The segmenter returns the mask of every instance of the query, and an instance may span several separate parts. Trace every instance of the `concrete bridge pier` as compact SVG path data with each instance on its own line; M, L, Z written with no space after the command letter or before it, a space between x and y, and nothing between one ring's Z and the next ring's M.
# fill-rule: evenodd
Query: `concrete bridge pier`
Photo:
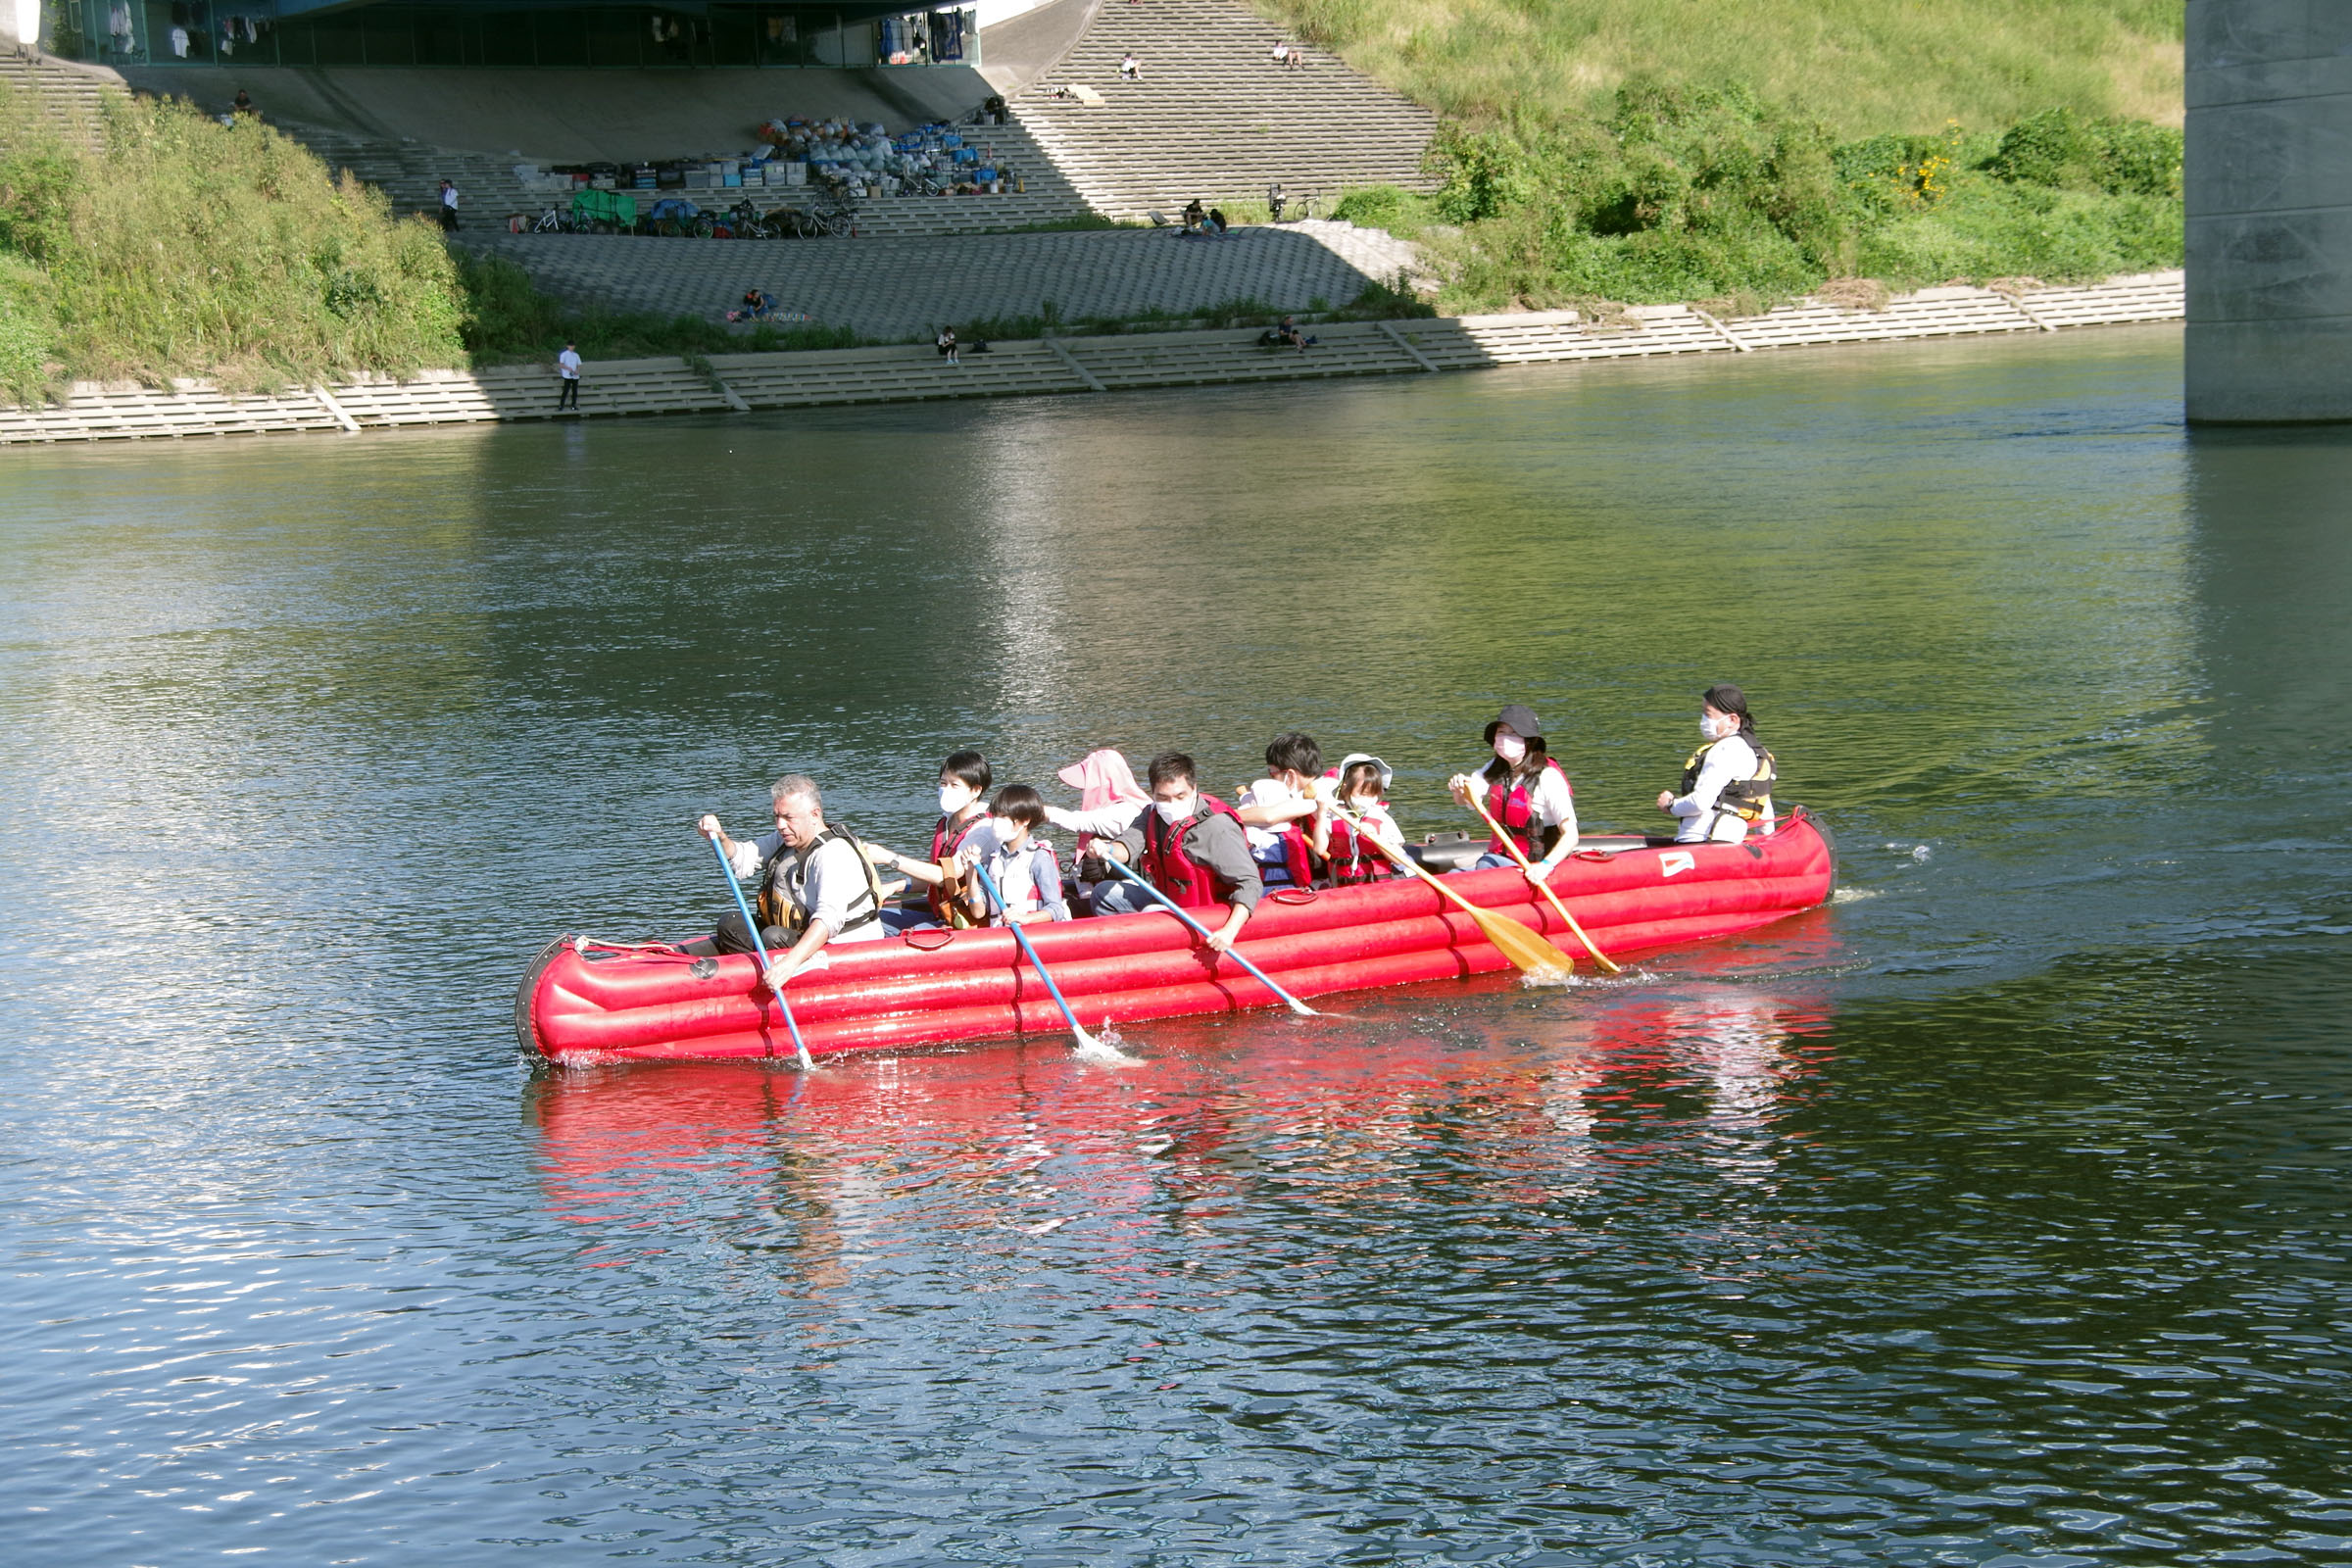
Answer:
M2352 0L2188 0L2186 15L2185 146L2186 264L2186 415L2193 423L2352 421Z

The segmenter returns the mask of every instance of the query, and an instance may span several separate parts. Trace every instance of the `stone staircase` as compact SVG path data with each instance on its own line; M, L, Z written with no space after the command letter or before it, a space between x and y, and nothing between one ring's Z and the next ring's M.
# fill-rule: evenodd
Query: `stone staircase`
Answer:
M1236 0L1108 0L1069 53L1013 99L1014 110L1037 143L1098 211L1125 220L1177 211L1195 195L1207 203L1262 201L1267 184L1280 181L1289 196L1327 203L1345 188L1377 182L1429 189L1422 162L1437 122L1429 111L1362 76L1329 54L1302 46L1308 68L1285 72L1271 62L1275 41L1297 42ZM1082 84L1106 101L1098 107L1055 97L1056 90ZM1121 81L1117 66L1131 50L1142 65L1140 81Z
M0 52L0 82L39 101L62 130L80 139L95 150L99 141L100 105L105 95L125 90L111 74L54 60L48 56L12 51Z

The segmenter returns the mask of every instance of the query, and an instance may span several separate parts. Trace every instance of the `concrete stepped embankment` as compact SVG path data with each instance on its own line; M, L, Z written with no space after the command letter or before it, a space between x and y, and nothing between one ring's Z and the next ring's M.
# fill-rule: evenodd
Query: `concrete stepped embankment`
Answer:
M1278 311L1343 307L1414 264L1414 247L1382 231L1319 221L1242 229L1220 238L1185 237L1172 230L1140 229L841 240L725 241L585 235L460 236L522 266L545 290L624 310L717 318L757 284L785 311L876 338L908 337L953 322L1052 315L1062 321L1196 314L1228 302L1252 299Z
M1347 187L1377 183L1428 188L1425 155L1437 123L1431 112L1362 75L1325 52L1301 45L1305 70L1281 70L1271 59L1275 42L1297 43L1236 0L1152 0L1135 6L1113 0L1102 8L1072 49L1010 101L1015 114L1047 156L1097 210L1121 219L1174 211L1196 196L1211 204L1262 197L1267 184L1280 182L1290 197L1329 201ZM1142 64L1140 80L1121 79L1119 63L1131 51ZM1095 106L1062 95L1081 87L1103 100Z
M0 82L24 94L43 107L53 124L95 151L99 144L99 124L102 102L107 95L125 90L112 72L56 60L45 55L0 51Z
M1961 287L1925 290L1870 312L1805 299L1757 318L1722 320L1685 305L1641 307L1607 323L1587 322L1571 312L1316 325L1317 345L1304 351L1261 348L1254 329L1222 329L1004 343L950 367L929 349L912 347L590 363L575 416L584 418L669 414L718 415L832 405L1005 396L1090 395L1121 390L1450 371L1602 360L1750 353L1784 348L1927 340L2181 319L2185 302L2178 271L2014 294ZM314 433L558 417L555 381L546 367L512 367L407 378L371 377L266 397L231 397L191 381L169 390L81 385L63 407L0 408L0 446L240 434Z

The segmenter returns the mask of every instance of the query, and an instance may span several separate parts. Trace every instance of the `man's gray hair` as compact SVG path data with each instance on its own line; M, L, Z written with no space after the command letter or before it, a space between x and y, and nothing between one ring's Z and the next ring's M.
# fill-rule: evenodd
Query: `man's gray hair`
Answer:
M779 806L788 799L796 799L804 801L821 815L822 809L821 796L816 781L807 775L791 774L779 778L771 788L771 800Z

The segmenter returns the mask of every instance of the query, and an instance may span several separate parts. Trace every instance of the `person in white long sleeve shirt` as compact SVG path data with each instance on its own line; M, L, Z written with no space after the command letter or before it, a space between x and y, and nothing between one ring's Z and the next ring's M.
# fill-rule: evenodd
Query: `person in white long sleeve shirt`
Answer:
M1657 803L1661 810L1680 819L1676 840L1682 843L1740 843L1754 823L1767 835L1775 829L1776 818L1770 791L1777 770L1771 754L1759 742L1743 692L1738 686L1723 684L1710 688L1702 697L1700 731L1704 743L1687 761L1680 792L1662 791Z
M697 823L698 831L718 844L736 877L760 881L757 910L771 962L763 977L772 992L829 943L874 940L887 934L879 918L879 893L870 864L854 835L824 823L820 792L814 780L797 773L778 780L771 790L776 831L747 842L728 838L715 815L705 814ZM750 954L756 949L739 913L723 915L709 942L688 945L687 951Z

